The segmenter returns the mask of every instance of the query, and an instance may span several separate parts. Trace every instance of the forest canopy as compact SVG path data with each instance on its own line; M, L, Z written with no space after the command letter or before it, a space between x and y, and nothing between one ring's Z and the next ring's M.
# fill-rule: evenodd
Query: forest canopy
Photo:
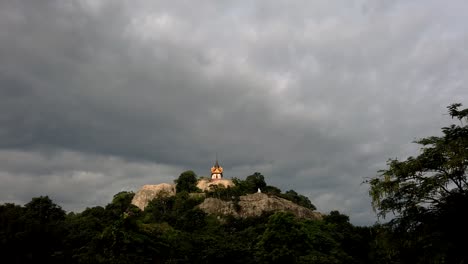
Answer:
M388 252L398 252L395 259L407 263L464 263L468 262L467 243L464 238L468 237L468 216L466 208L468 204L468 183L467 179L468 157L468 109L461 109L462 104L453 104L448 107L448 115L459 122L442 128L442 135L423 138L414 142L421 146L419 155L415 157L409 157L403 161L396 159L389 159L387 169L381 170L378 176L368 180L370 187L369 193L372 199L372 204L379 216L384 217L390 213L396 217L387 224L391 246Z

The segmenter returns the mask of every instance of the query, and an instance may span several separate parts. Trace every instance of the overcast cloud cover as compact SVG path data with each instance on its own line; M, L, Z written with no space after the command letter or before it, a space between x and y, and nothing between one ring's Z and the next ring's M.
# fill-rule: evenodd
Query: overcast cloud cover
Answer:
M440 127L451 123L444 107L454 102L468 103L468 18L468 2L464 0L376 1L372 0L312 1L214 1L32 0L0 0L0 202L26 203L34 196L48 195L65 209L80 211L87 207L107 204L118 191L138 190L141 185L171 182L184 170L193 169L199 176L208 175L217 152L226 177L244 177L256 171L265 175L267 182L284 190L293 189L309 197L321 212L336 210L349 215L354 224L372 224L376 220L367 194L368 186L361 184L365 178L375 176L389 158L405 158L418 152L411 140L440 133Z

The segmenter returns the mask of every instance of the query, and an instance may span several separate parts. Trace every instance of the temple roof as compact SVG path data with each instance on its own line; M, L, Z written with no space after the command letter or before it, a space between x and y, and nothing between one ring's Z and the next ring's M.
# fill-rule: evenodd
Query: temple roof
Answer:
M213 174L214 173L221 173L223 172L223 168L219 165L217 158L216 161L214 165L211 169L211 173Z

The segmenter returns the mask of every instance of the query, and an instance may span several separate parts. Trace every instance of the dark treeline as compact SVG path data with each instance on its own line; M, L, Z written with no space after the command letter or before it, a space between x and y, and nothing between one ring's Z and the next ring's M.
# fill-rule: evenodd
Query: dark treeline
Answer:
M4 263L375 263L378 257L367 254L378 249L369 242L375 237L373 228L356 227L349 223L349 217L336 211L332 212L321 221L298 219L291 214L285 213L264 214L260 217L244 219L229 217L220 219L216 216L208 215L195 207L203 198L189 196L187 192L179 192L176 196L154 199L145 210L141 211L130 203L134 194L130 192L122 192L115 195L113 201L105 207L88 208L79 214L71 213L67 214L48 197L36 197L24 206L9 204L0 205L0 252Z
M270 195L276 195L312 209L316 209L308 198L292 190L284 192L273 186L268 186L260 173L255 173L244 180L234 179L235 188L215 188L204 196L189 194L198 191L195 185L197 177L192 171L182 173L176 181L178 186L176 196L154 198L143 212L131 204L134 192L119 192L108 205L89 208L80 213L67 213L47 196L34 198L23 206L8 204L0 205L0 254L2 263L458 263L468 263L468 215L467 211L468 199L467 169L468 165L468 109L460 110L460 104L448 106L451 118L459 119L459 123L442 129L442 136L425 138L415 142L422 145L421 152L417 157L409 157L406 161L389 160L387 169L380 171L379 175L366 181L369 186L374 208L380 218L392 213L392 218L388 222L367 227L354 226L349 221L349 217L334 210L320 220L300 219L289 213L279 212L246 219L208 215L196 207L207 197L236 201L240 195L256 192L259 187Z

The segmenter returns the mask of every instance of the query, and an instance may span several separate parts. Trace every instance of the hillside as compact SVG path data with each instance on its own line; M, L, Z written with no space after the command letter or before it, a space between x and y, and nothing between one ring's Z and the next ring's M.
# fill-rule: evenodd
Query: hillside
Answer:
M315 207L310 202L308 198L291 190L283 193L275 187L266 185L263 175L257 173L247 177L246 180L235 180L223 179L211 180L204 178L197 179L193 172L188 171L181 174L176 184L163 183L154 185L145 185L136 192L131 203L144 211L151 201L175 196L181 192L186 192L189 196L201 199L198 208L209 214L220 216L231 216L244 218L260 216L265 213L286 212L291 213L297 217L316 220L322 219L322 214L314 211ZM262 187L268 193L257 193Z
M288 212L294 214L296 217L317 220L322 220L322 214L311 210L287 200L274 195L269 195L262 193L255 193L242 196L240 196L238 202L232 201L225 201L215 198L206 198L198 207L208 214L220 215L224 216L231 215L237 217L247 218L250 217L260 217L263 213L282 212Z
M261 263L382 263L374 260L366 262L369 242L373 240L371 229L351 226L348 216L335 212L325 215L320 214L306 197L291 190L284 192L275 187L267 185L261 173L255 173L244 180L233 179L227 187L216 180L209 182L210 187L203 192L197 186L199 179L192 171L181 173L175 184L144 185L137 193L123 192L116 194L110 203L104 207L98 206L86 209L82 212L67 214L47 197L35 198L23 207L12 204L0 205L0 252L5 263L100 263L104 264L125 263L241 263L246 264Z

